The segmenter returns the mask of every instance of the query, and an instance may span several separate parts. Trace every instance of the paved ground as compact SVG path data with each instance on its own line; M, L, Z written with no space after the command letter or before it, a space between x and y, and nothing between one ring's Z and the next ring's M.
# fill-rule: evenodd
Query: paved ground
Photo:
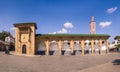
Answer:
M120 72L120 54L115 54L101 55L103 56L98 55L94 55L94 56L89 55L82 57L84 56L34 56L30 57L26 56L10 55L6 55L2 52L0 52L0 72Z

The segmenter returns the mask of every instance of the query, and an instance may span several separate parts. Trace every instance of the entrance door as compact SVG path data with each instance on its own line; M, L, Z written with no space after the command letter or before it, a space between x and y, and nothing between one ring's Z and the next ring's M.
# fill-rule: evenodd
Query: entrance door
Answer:
M22 47L22 54L26 54L26 46L25 43Z

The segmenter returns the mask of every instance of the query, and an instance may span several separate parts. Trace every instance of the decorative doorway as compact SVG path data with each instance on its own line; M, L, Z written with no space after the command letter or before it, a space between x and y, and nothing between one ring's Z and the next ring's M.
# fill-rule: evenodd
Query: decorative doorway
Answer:
M26 54L26 46L27 45L23 44L22 49L22 54Z

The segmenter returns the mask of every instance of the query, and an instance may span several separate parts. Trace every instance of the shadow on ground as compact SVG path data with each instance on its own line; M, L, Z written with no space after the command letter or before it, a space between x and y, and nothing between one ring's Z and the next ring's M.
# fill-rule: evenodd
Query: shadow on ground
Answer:
M120 65L120 59L117 59L112 62L114 66L115 65Z

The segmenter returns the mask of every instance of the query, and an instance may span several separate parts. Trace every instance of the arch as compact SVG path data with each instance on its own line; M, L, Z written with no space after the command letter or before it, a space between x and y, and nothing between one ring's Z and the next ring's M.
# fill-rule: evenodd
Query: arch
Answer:
M22 54L26 54L26 46L27 45L23 44L22 49Z
M99 40L95 39L97 40L94 40L94 43L97 44L99 43Z
M46 48L45 41L40 41L38 44L37 50L37 54L40 55L45 55L46 51Z
M62 44L62 55L70 55L71 54L70 49L70 42L68 40L64 40Z
M94 54L100 54L100 44L99 40L95 39L94 42Z
M74 42L73 54L71 55L80 55L82 53L81 42L77 40L75 41Z
M84 54L91 54L92 47L91 46L91 41L89 40L85 40L84 50Z
M58 55L59 54L58 51L59 53L58 49L59 50L57 41L56 40L52 40L54 41L51 41L49 51L49 55Z
M104 39L102 42L102 53L105 54L107 53L106 42Z

